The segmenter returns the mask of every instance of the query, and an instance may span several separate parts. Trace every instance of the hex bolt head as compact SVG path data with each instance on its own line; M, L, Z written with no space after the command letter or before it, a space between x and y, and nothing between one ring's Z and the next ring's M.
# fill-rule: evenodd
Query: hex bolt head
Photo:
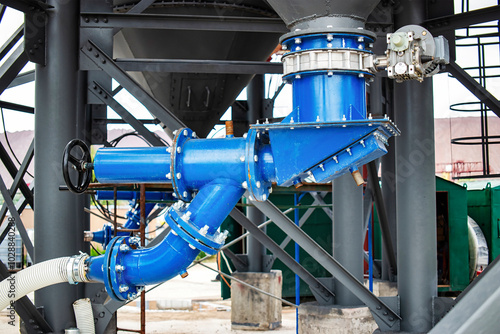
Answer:
M129 246L125 244L121 244L119 248L120 251L123 252L127 252L131 249L130 248Z
M188 131L186 128L183 132L184 137L185 136L188 136Z
M267 200L267 195L265 194L262 195L262 200L265 201Z
M256 155L254 155L254 162L258 162L258 156Z
M183 196L184 198L188 197L188 192L186 191L183 192Z
M181 179L182 176L180 172L176 174L177 179Z
M262 182L258 181L256 183L257 188L260 188L261 187L261 183Z
M247 189L248 187L247 183L245 180L242 184L242 188Z
M115 271L118 272L123 272L125 268L123 265L116 265L115 267Z
M204 226L204 227L199 230L199 233L204 236L208 233L209 226L207 225Z
M245 160L245 156L241 156L240 159L241 162L244 162Z
M119 292L123 292L121 293L128 291L129 289L129 287L127 285L123 284L119 286Z
M194 250L196 249L196 247L190 244L189 243L189 247Z
M169 174L166 174L166 178L169 179L171 179L172 178L171 173L167 173Z
M166 149L168 153L171 153L172 151L172 147L169 147Z
M182 148L181 147L177 147L177 152L179 155L182 151Z
M193 137L191 138L196 138L197 137L196 132L193 132L191 136Z

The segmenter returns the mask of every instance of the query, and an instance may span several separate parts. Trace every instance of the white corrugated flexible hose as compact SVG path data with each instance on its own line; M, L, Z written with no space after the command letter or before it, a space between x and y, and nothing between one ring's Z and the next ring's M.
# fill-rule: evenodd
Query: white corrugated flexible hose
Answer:
M78 282L88 282L85 270L85 261L89 256L83 253L79 255L71 257L63 257L50 260L39 263L22 270L17 273L12 275L0 282L0 310L4 309L12 303L33 291L52 285L64 282L75 284Z
M83 298L74 302L73 305L76 322L77 327L81 334L95 334L94 318L90 298Z

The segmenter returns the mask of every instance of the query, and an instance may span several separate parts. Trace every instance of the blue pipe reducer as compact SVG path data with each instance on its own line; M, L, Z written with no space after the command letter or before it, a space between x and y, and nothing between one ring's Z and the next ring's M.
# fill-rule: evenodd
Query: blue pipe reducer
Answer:
M93 162L96 179L104 183L171 183L178 202L170 207L164 217L172 230L161 243L151 248L141 248L137 237L120 236L111 240L104 255L88 258L88 276L91 280L103 282L110 296L118 301L135 298L145 285L159 283L178 275L184 276L188 265L194 260L200 251L210 254L218 253L228 233L218 231L221 224L244 193L253 201L267 201L274 182L281 186L289 186L305 182L328 182L345 173L357 171L361 166L385 154L388 137L400 134L397 128L387 117L375 119L366 114L366 79L372 75L363 60L372 54L366 47L373 41L371 36L360 34L317 33L300 36L295 32L293 36L285 35L282 39L283 49L291 51L283 56L285 80L293 85L293 111L280 123L253 124L244 138L198 139L190 128L176 130L172 147L127 148L102 148L97 151Z

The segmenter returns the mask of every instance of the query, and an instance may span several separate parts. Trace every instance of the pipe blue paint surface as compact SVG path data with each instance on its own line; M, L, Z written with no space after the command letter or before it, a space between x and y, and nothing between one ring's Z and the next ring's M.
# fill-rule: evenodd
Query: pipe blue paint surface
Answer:
M329 77L326 72L309 72L302 74L302 79L295 79L292 84L293 98L293 109L297 115L296 121L301 122L332 122L346 120L361 120L366 118L365 79L358 77L358 73L336 73Z
M234 180L240 183L245 180L245 166L240 158L244 156L245 148L245 139L241 138L221 138L219 139L208 139L190 140L185 143L182 150L182 172L184 180L190 189L199 189L204 185L218 178L222 178Z
M189 190L198 190L204 185L218 178L229 179L241 183L246 179L245 163L246 143L245 138L221 138L219 139L203 139L189 140L181 147L180 161L181 170L178 172ZM94 169L96 177L101 183L171 183L171 177L178 177L171 174L171 155L167 152L167 148L151 147L144 148L103 148L98 150L94 162ZM275 178L274 165L270 145L266 145L257 153L260 161L259 170L267 182L274 182Z
M166 147L149 147L147 148L102 148L97 151L94 160L94 170L97 180L101 183L167 183L166 175L170 172L170 153L168 153Z

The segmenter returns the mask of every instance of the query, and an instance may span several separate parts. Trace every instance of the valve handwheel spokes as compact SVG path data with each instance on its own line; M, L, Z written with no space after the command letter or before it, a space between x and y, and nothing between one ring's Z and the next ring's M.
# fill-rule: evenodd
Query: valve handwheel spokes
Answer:
M74 139L67 144L63 152L62 169L65 182L70 191L77 193L82 193L87 189L92 177L92 172L93 166L88 146L82 141L78 139ZM70 176L70 169L76 170L77 176L77 183L75 184ZM75 154L76 151L79 154Z

